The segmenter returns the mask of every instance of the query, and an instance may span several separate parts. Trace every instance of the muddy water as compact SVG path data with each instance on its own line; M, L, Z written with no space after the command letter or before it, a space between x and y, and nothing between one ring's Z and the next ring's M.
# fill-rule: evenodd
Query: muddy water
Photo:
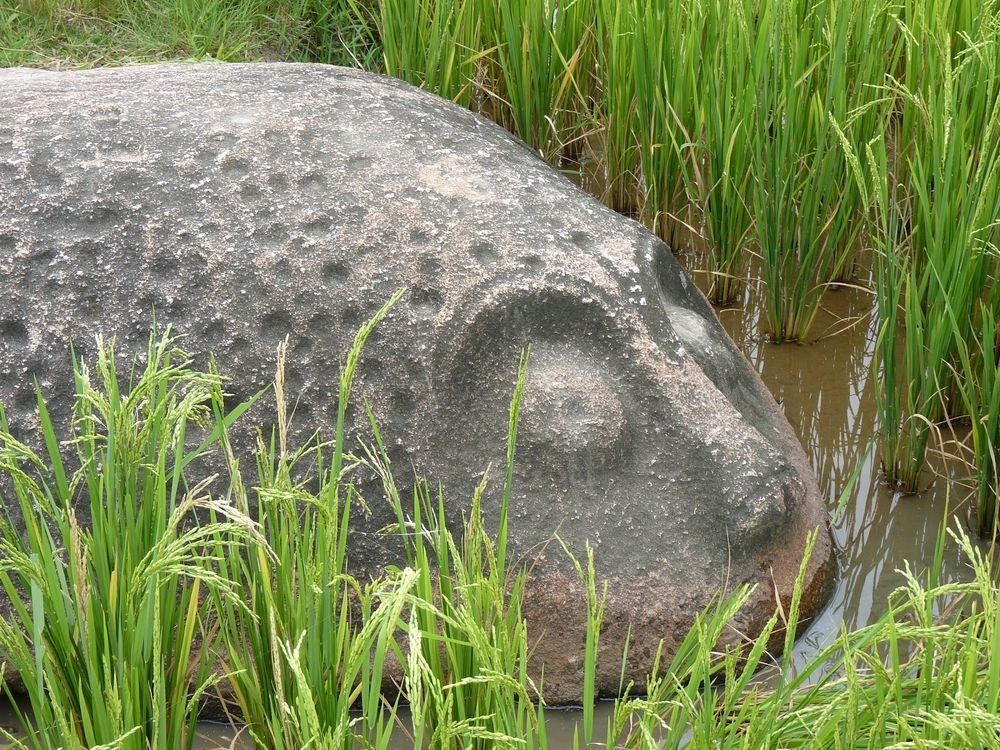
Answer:
M253 746L241 728L214 722L200 722L194 746L195 750L252 750ZM578 709L550 709L545 712L548 746L554 750L568 750L574 746L573 736L582 715ZM595 709L595 746L599 747L605 736L604 728L612 714L613 703L603 701ZM389 750L412 750L413 744L406 727L408 717L404 708L400 716L400 731L395 733L389 745ZM14 713L6 703L0 703L0 728L21 739L25 735L19 730ZM0 741L0 749L10 746Z
M577 729L581 714L578 709L548 709L545 714L545 718L548 746L554 750L569 750L574 747L573 736ZM199 739L195 745L196 750L251 750L252 744L240 735L230 726L205 722L199 728ZM603 702L596 706L594 747L601 747L605 736L604 728L612 714L613 703ZM400 717L401 721L399 733L395 733L389 745L389 750L413 750L413 742L405 726L409 715L403 710Z
M876 328L869 291L845 286L827 294L814 328L817 340L806 345L768 343L766 326L760 317L759 289L749 288L742 307L718 310L720 320L779 402L805 449L825 495L838 555L838 572L835 589L825 608L803 634L795 646L796 663L801 663L834 640L844 624L849 630L871 623L886 611L887 596L904 581L900 572L908 561L915 573L925 571L932 557L939 528L947 512L949 524L969 522L968 468L953 456L961 436L949 435L934 449L924 481L925 490L915 495L901 495L882 484L875 445L877 417L872 366ZM947 544L943 573L945 578L960 579L968 573L955 544Z
M836 638L842 624L851 629L868 624L885 611L887 595L903 581L899 571L908 560L917 572L927 567L948 501L952 506L952 515L965 519L960 480L969 472L958 461L936 457L927 479L928 489L918 495L902 496L880 485L876 452L871 450L876 420L872 370L874 327L869 293L846 287L827 294L815 327L818 341L805 345L773 345L768 342L759 311L759 290L750 286L743 306L718 310L721 321L777 399L804 446L827 499L839 561L838 578L829 603L796 643L796 663L801 663ZM251 747L234 727L202 723L198 750ZM580 715L575 711L551 711L546 713L550 747L572 748L572 734ZM966 569L952 545L945 559L945 577L961 578ZM597 726L603 726L610 706L601 705ZM400 733L398 749L409 748L405 733ZM10 717L0 714L0 724L11 725Z

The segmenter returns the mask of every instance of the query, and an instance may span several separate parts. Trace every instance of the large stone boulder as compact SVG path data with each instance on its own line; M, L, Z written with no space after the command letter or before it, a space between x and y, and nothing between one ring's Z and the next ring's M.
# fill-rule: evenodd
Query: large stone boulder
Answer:
M363 358L357 392L370 399L401 476L412 467L445 486L456 520L487 464L503 467L508 405L522 346L532 344L510 521L511 555L533 563L527 616L551 701L578 700L582 666L583 598L560 545L547 543L555 531L578 556L589 540L609 590L599 687L606 694L619 686L620 651L631 623L630 677L646 671L661 638L674 648L696 614L722 585L761 584L736 625L751 636L773 611L775 592L788 601L808 531L825 523L824 506L802 450L776 404L719 325L712 310L657 237L588 196L500 128L465 110L393 79L326 66L187 64L61 73L19 69L0 70L0 393L15 429L27 434L35 424L33 378L38 378L56 414L67 414L71 397L69 345L92 352L95 334L117 337L119 351L144 350L154 309L158 324L171 323L192 353L215 353L238 398L248 396L271 382L277 343L290 336L288 377L299 438L331 427L339 363L357 327L402 286L409 290L371 339ZM808 569L804 612L817 608L831 565L831 546L825 528ZM375 533L355 536L350 558L358 570L374 570L395 555ZM372 514L357 525L371 533L394 520L385 503L369 496ZM485 507L495 515L501 482L498 471ZM358 437L366 435L362 409L351 416ZM248 426L238 447L249 454L253 437ZM255 421L265 423L274 416L262 402Z

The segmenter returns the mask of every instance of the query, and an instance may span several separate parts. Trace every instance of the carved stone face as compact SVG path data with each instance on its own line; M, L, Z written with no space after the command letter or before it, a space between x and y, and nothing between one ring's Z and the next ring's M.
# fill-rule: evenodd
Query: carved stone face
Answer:
M445 486L456 519L488 463L494 470L486 508L495 512L503 473L507 412L521 349L531 344L529 375L522 409L510 525L513 552L535 562L529 612L551 699L571 699L578 684L580 612L574 575L558 545L545 545L555 531L578 556L587 541L596 548L600 575L611 580L603 687L614 688L627 624L632 621L634 674L647 667L660 637L670 647L720 584L762 583L740 624L748 632L763 625L775 590L788 597L807 530L824 523L823 505L804 456L783 416L663 244L637 224L603 208L492 123L399 82L332 67L283 65L173 65L73 73L0 70L0 282L0 397L22 430L32 422L31 375L65 408L70 397L69 340L85 352L96 332L118 336L120 351L145 344L154 307L158 323L171 323L193 353L214 352L239 398L270 383L277 342L289 336L288 384L299 437L331 426L339 362L357 328L400 286L409 290L371 340L362 361L357 394L371 399L401 482L415 469ZM395 555L375 533L357 535L351 555L358 568L375 568ZM825 531L810 566L807 609L817 600L831 554ZM373 515L358 528L372 533L394 518L377 496L368 496ZM351 415L359 437L365 437L363 410ZM238 445L250 451L252 427Z

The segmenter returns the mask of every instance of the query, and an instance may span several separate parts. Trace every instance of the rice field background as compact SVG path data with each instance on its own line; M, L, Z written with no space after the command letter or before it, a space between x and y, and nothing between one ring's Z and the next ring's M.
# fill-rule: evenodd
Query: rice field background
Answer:
M613 208L638 217L708 277L708 295L717 305L740 304L747 283L760 283L770 338L775 343L810 341L823 297L833 285L855 284L869 289L880 324L876 361L881 428L880 453L886 481L910 493L922 487L928 445L942 429L966 424L978 485L979 532L992 534L996 519L999 390L996 376L997 240L1000 215L1000 69L1000 9L992 0L961 2L858 0L649 0L528 1L522 18L506 19L491 1L381 0L375 22L382 41L384 70L477 109L498 121L564 169L583 163L583 183ZM428 18L397 37L401 18Z
M916 493L932 481L927 453L945 444L967 462L973 488L973 528L985 541L997 538L1000 440L1000 0L85 0L0 0L0 64L66 68L172 59L315 61L356 66L397 76L464 105L505 126L608 205L645 223L674 249L720 309L759 299L771 343L804 346L824 333L815 324L828 294L847 284L868 293L876 341L870 368L879 418L877 449L886 485ZM102 423L123 430L144 453L115 460L169 511L124 529L106 525L82 533L64 501L72 483L86 483L94 497L114 500L115 479L95 472L64 476L58 454L31 457L0 428L0 468L23 479L18 498L35 534L0 529L5 558L0 579L8 593L26 590L29 602L0 628L0 645L29 688L28 747L186 747L191 742L199 697L219 686L219 675L192 657L192 643L207 639L241 655L227 679L255 747L387 747L399 706L376 690L387 661L399 661L413 713L412 742L429 747L545 747L545 714L524 667L529 636L519 616L521 575L503 560L503 539L487 532L474 511L462 542L435 523L439 498L428 491L398 504L427 528L403 568L365 587L342 568L352 489L340 481L345 446L286 446L279 433L261 456L257 490L273 500L251 519L235 486L226 501L178 491L177 468L164 465L159 484L142 473L142 455L171 455L170 439L190 419L214 419L217 450L238 415L224 412L217 375L193 372L172 344L154 341L147 360L157 364L125 393L108 358L94 383L77 373L82 410L125 409ZM842 636L798 670L767 658L764 636L722 656L712 651L743 591L705 611L665 673L624 691L607 729L608 744L621 747L1000 747L1000 642L996 565L961 530L940 530L927 574L908 573L883 618ZM940 581L941 555L948 532L973 565L970 583ZM128 591L111 580L107 559L143 545L163 557L137 560ZM290 483L294 463L307 458L321 468L318 495ZM579 572L590 584L591 638L599 638L601 589L583 560ZM197 506L215 517L188 537L178 521ZM200 396L192 403L164 398L180 382ZM296 534L295 501L309 509L308 534ZM578 745L594 737L593 717L585 705ZM79 450L111 450L92 432L76 443ZM428 576L432 561L444 574L440 597ZM318 594L303 583L317 575L334 582ZM350 392L351 365L342 374L342 407ZM44 467L50 483L38 482L25 467ZM771 628L794 621L794 612L778 612ZM753 678L767 664L774 679ZM296 561L279 571L275 559Z

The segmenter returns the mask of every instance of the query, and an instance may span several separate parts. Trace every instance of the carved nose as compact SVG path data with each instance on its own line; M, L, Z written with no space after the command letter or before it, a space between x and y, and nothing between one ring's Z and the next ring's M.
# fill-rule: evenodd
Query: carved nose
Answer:
M683 498L677 500L679 509L695 506L706 524L702 530L743 553L765 548L787 529L806 493L802 478L768 436L744 414L689 355L682 354L679 363L667 357L650 355L645 360L655 394L647 403L654 422L650 425L655 432L658 422L673 433L663 440L669 452L661 458L672 464L688 490L687 507Z

